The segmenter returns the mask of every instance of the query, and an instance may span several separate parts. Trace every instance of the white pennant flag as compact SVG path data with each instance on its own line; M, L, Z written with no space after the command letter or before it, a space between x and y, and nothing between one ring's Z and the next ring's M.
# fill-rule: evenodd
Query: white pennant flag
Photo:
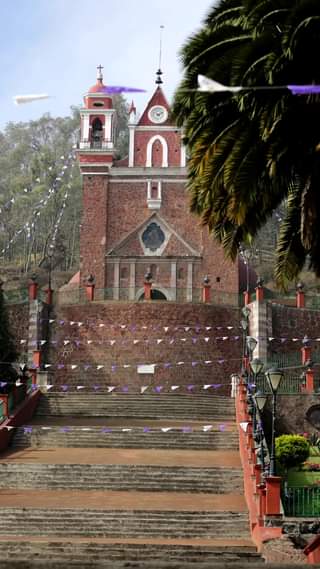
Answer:
M51 324L51 323L55 322L55 319L49 319L49 323Z
M207 360L203 363L208 364L212 364L213 363L212 360Z
M247 432L247 430L249 423L247 422L240 422L240 424L239 422L240 426L244 432Z
M130 432L133 430L130 428L122 428L122 432Z
M64 340L64 345L68 345L70 342L70 340Z
M125 364L124 363L123 368L127 369L125 368L129 368L132 366L129 364Z
M76 387L78 388L76 389L80 390L85 388L85 386L82 386L80 385Z
M51 427L42 426L41 429L44 430L50 430L53 428Z
M213 384L207 384L203 386L204 391L205 390L209 389L212 385Z
M87 344L92 344L93 342L93 340L87 340Z
M164 427L166 428L161 428L161 431L165 433L170 431L171 429L171 427Z
M213 328L211 326L207 326L205 329L208 331L209 331Z
M190 327L188 326L183 329L187 332L190 330Z
M228 340L229 337L228 336L224 336L223 338L222 336L223 341Z
M83 322L78 322L78 327L81 327L83 324Z
M174 391L178 389L179 389L180 386L176 385L172 385L171 388L172 391Z
M120 325L121 328L124 329L126 328L126 325Z
M9 431L15 428L16 427L10 426L6 426L6 429Z
M73 326L75 323L75 321L70 321L70 325Z
M116 341L114 340L110 340L110 344L111 346L115 344Z
M107 389L110 394L112 391L114 391L115 387L116 386L107 386Z
M207 432L211 430L213 427L213 425L204 425L202 428L203 432Z
M90 431L93 430L89 427L83 427L82 426L81 431Z
M165 326L164 329L165 332L167 333L169 329L169 327Z
M133 343L135 345L139 343L139 340L134 340Z
M20 344L25 344L26 342L26 340L20 340Z
M44 367L47 368L52 367L52 364L45 364Z
M184 365L185 362L183 361L179 361L179 363L178 361L176 365L180 365L178 366L183 365Z
M211 339L208 337L206 337L204 338L205 342L207 342Z
M142 394L147 390L149 386L142 386L140 390L140 391Z
M105 367L103 366L105 365L97 365L97 370L99 370Z
M159 343L163 342L163 339L157 339L157 344L161 344Z
M79 365L73 364L71 366L72 371L73 370L75 370L78 366Z
M186 342L186 338L182 338L180 339L182 342Z
M40 343L41 346L45 344L46 344L47 341L45 340L41 340Z
M100 323L99 326L100 327L105 327L105 324L104 323Z
M53 389L53 385L49 384L46 386L47 391L51 389L52 387Z

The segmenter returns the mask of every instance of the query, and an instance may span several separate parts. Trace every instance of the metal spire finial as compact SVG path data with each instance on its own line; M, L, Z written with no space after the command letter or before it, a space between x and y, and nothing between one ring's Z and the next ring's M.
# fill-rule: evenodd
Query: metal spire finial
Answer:
M161 76L163 74L161 69L162 57L162 35L163 33L164 25L160 25L160 37L159 56L159 67L157 72L156 73L157 77L155 82L156 82L157 85L159 85L163 83Z

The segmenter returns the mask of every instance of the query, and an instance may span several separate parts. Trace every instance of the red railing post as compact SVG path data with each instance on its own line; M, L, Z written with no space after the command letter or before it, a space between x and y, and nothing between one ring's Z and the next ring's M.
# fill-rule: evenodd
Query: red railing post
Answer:
M266 479L266 515L280 515L280 499L281 481L281 477L277 476L267 476Z
M255 289L256 293L256 301L258 302L262 302L264 299L264 294L263 279L259 277L257 281L257 285Z
M204 303L209 303L211 300L211 288L210 279L208 275L206 275L203 280L203 284L202 299Z
M32 301L37 299L37 295L38 287L37 279L36 275L32 275L31 280L29 283L28 287L29 291L29 300Z
M296 287L296 307L299 308L305 308L305 293L303 289L304 287L303 283L299 282Z
M95 300L94 299L95 285L95 281L94 276L90 274L87 278L85 287L86 291L86 295L88 300L91 301Z

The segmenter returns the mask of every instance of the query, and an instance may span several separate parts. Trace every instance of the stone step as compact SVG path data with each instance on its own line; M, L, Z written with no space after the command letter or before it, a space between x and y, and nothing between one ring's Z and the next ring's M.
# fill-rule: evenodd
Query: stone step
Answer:
M145 430L141 427L133 427L131 431L115 427L109 429L105 427L85 427L69 426L58 426L42 427L33 425L31 434L22 427L16 430L12 442L13 448L30 447L77 447L88 448L92 447L99 448L155 448L209 450L225 449L232 450L238 449L238 434L234 432L222 431L191 431L173 428L167 432L162 432L161 428Z
M196 395L174 395L170 394L152 395L111 394L59 393L42 394L36 413L37 416L57 416L61 415L88 416L128 417L139 418L185 418L189 419L196 418L235 418L234 401L227 397Z
M157 544L104 543L84 542L40 542L32 541L26 542L20 541L18 542L0 542L0 551L1 563L9 559L16 561L18 556L27 561L35 560L39 563L58 562L62 560L70 566L70 564L93 563L120 563L138 562L143 562L145 567L149 562L175 562L192 563L197 565L210 562L210 568L212 563L221 562L227 563L248 562L252 563L261 560L260 556L253 547L229 546L220 547L214 546L208 546Z
M220 494L231 493L243 493L242 470L234 468L209 468L185 466L163 466L108 464L33 464L16 462L1 462L0 467L0 488L37 489L104 490L120 490L153 491L196 492Z
M126 538L154 538L215 539L219 537L228 538L249 538L249 527L247 513L243 512L182 511L104 510L93 510L64 508L60 509L18 508L1 508L0 531L0 536L21 536L28 535L32 536L99 537L118 538L122 536ZM79 502L81 502L81 494L79 494Z

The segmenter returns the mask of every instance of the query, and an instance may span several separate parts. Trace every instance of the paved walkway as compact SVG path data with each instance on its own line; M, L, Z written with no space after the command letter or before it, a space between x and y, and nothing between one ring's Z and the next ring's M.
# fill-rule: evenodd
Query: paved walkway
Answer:
M178 466L211 467L218 467L241 468L240 457L238 451L205 451L183 450L151 449L98 448L27 448L19 450L11 450L7 451L0 456L2 462L40 463L51 464L112 464L141 465Z
M28 490L0 489L0 503L2 508L84 508L108 510L148 510L171 511L222 511L245 512L247 508L244 496L237 494L227 494L223 495L167 492L103 491L78 491L60 490L56 491L44 490Z

